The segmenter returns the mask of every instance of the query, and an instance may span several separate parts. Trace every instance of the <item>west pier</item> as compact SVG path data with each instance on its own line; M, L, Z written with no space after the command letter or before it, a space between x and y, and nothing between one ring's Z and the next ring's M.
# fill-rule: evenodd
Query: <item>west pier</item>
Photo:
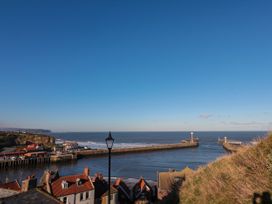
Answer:
M140 147L124 148L120 148L112 149L112 154L125 154L134 153L147 152L156 151L169 150L176 149L193 148L198 147L199 144L198 141L194 140L195 141L186 141L178 143L172 144L165 144L155 145ZM97 149L93 150L82 150L77 152L77 156L80 157L91 156L95 157L96 156L104 156L108 155L108 150L106 149Z

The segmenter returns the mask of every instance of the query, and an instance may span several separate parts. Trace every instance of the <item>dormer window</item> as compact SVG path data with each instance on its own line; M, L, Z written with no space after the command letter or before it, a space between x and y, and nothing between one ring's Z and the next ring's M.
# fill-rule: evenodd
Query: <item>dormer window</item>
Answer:
M68 182L64 180L63 180L61 184L62 185L62 189L67 189L68 187Z
M82 184L82 180L79 178L77 178L76 181L77 186L81 185Z

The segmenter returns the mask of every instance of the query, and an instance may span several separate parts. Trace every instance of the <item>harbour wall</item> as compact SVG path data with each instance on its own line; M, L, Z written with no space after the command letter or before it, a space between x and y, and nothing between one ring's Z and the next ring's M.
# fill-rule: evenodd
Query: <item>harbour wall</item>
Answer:
M182 142L184 143L168 144L154 145L150 146L140 147L126 148L122 148L112 149L111 153L114 154L124 154L141 152L145 152L158 151L175 149L192 148L198 147L198 142ZM94 150L86 150L78 151L77 154L78 157L93 156L101 156L108 155L108 150L106 149L98 149Z

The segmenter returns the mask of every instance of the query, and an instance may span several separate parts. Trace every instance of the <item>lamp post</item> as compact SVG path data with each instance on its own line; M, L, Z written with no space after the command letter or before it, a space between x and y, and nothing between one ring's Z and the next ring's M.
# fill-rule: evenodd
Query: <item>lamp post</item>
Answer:
M107 138L105 139L108 150L109 151L108 156L108 204L110 204L110 200L111 194L110 189L111 191L111 150L113 146L114 140L111 135L111 132L109 132L109 134Z

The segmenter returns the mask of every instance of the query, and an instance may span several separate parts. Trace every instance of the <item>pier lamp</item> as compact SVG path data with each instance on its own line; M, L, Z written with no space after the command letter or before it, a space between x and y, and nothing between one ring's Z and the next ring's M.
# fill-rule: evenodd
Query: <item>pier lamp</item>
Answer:
M109 132L109 134L107 138L105 139L107 147L109 152L108 153L108 204L110 204L111 196L111 191L110 193L111 187L111 150L113 146L114 140L111 135L111 132Z

